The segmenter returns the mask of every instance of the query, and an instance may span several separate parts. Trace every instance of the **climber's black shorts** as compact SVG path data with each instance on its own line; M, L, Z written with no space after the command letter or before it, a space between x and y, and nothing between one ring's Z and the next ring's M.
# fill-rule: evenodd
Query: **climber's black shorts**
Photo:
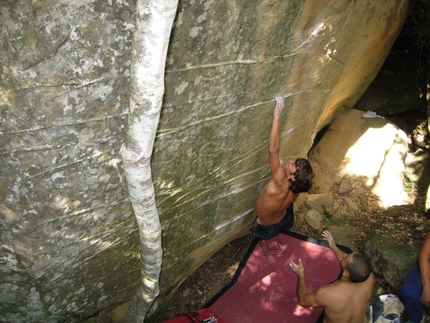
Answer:
M294 221L294 217L293 206L291 205L286 211L284 216L281 221L275 224L267 226L262 225L258 223L256 218L254 221L251 230L251 235L262 240L266 240L270 239L274 237L280 233L288 231L291 226L293 225Z

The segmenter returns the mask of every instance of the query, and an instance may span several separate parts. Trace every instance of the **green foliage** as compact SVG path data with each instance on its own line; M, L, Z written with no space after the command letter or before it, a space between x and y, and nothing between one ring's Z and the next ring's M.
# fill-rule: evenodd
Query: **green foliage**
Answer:
M409 194L413 193L413 192L415 189L416 184L414 182L412 178L412 175L409 169L407 168L406 167L404 174L404 179L403 183L406 190Z
M323 212L322 212L330 221L333 217L333 213L332 215L328 209L327 211L327 209L323 204L322 206Z
M410 168L406 167L404 174L403 185L404 188L406 192L409 196L415 200L419 199L419 196L425 196L425 192L419 189L418 185L415 178L413 177L417 177L412 173Z

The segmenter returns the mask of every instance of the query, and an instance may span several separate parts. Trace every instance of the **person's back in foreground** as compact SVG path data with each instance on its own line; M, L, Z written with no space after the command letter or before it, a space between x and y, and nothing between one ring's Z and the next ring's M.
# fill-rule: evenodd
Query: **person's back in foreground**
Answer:
M346 281L341 279L329 285L326 285L322 292L320 291L319 296L322 300L321 304L325 309L325 313L323 322L328 323L363 323L364 319L369 307L369 301L372 294L373 284L373 276L364 281L359 283L357 282Z
M373 290L374 278L370 270L369 264L363 256L357 253L346 254L337 247L329 231L324 231L323 236L328 242L331 248L335 253L340 262L340 266L342 271L342 275L340 279L330 284L321 287L313 292L308 292L306 286L304 275L304 269L300 258L298 264L294 263L290 258L290 265L298 277L297 293L299 305L306 307L324 307L324 323L361 323L365 322L365 317L369 307L369 302Z

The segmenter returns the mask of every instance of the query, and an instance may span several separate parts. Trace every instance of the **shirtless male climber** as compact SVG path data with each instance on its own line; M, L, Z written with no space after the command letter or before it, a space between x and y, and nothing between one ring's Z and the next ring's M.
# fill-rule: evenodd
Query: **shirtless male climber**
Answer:
M339 249L336 245L330 232L326 230L323 233L323 237L328 243L330 247L340 261L340 267L342 271L341 278L332 283L321 287L313 292L308 292L305 281L304 268L300 258L297 265L290 257L290 266L298 277L297 290L298 303L302 306L307 307L324 307L324 316L323 323L361 323L366 322L366 314L369 308L369 304L373 289L374 280L373 273L370 272L370 266L365 257L357 253L348 254Z
M292 226L294 219L292 204L300 192L306 192L310 189L314 175L311 165L307 159L299 158L295 160L291 160L287 163L283 164L279 157L280 147L280 121L282 112L284 108L284 101L282 97L277 97L273 113L273 118L271 131L269 137L269 160L272 177L270 180L260 192L256 204L256 208L257 216L251 228L251 234L256 237L263 240L271 239L278 234L287 230Z

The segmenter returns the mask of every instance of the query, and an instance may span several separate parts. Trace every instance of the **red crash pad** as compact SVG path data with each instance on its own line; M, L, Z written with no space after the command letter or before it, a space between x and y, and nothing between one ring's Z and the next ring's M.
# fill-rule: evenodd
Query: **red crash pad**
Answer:
M208 306L212 310L223 320L227 323L238 323L242 322L251 323L315 323L321 314L323 308L305 308L298 305L296 294L297 282L297 277L289 265L290 256L296 264L301 257L305 270L305 278L308 290L313 291L320 287L337 279L340 273L340 267L339 262L334 253L325 243L299 235L286 233L278 235L270 240L258 241L249 256L239 274L236 281Z
M164 322L162 323L187 323L192 322L223 323L314 323L318 321L322 312L323 308L305 308L298 305L296 295L297 277L289 265L290 256L297 263L301 257L305 270L305 278L308 290L312 291L337 279L340 273L340 265L335 255L325 242L312 239L290 232L285 232L269 240L254 240L239 267L231 283L227 286L202 309ZM338 246L347 253L352 252L347 247Z

